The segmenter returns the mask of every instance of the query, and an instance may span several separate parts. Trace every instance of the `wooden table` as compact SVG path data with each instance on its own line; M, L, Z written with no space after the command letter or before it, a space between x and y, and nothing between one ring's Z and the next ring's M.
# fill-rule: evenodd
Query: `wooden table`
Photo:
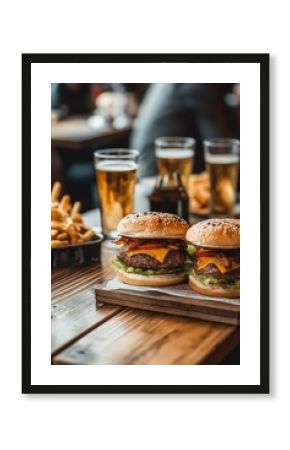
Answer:
M108 124L98 127L91 126L87 117L74 117L63 120L54 122L52 120L51 131L51 142L52 146L60 149L81 150L98 144L106 140L120 140L128 137L132 129L132 125L119 130L114 128Z
M54 270L52 274L52 311L51 315L52 331L52 364L218 364L239 344L239 327L232 326L162 314L130 309L121 307L96 304L93 288L94 284L114 276L111 266L111 260L116 250L105 241L102 246L102 257L100 265L95 263L82 268L69 268Z

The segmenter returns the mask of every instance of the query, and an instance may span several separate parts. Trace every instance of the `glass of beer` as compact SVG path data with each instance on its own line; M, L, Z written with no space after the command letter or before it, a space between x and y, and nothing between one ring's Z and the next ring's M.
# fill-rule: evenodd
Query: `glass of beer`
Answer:
M94 152L94 157L96 174L97 186L99 197L101 214L102 230L105 236L112 239L117 236L117 228L118 224L123 217L133 212L134 206L134 196L137 173L139 152L137 150L123 149L109 149Z
M214 139L209 139L204 141L204 147L205 159L210 178L211 194L211 214L223 216L233 214L236 201L237 187L239 172L239 163L240 141L235 139L221 138Z
M195 139L188 137L160 137L155 140L155 152L159 174L161 175L168 174L169 176L176 172L180 174L182 183L187 190L190 175L193 168L195 151Z

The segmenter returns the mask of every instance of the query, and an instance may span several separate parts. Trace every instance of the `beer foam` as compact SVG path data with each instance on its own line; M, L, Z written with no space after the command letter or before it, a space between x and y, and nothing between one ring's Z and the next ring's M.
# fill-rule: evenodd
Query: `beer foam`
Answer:
M206 154L205 157L206 162L212 164L230 164L239 163L239 156L234 154Z
M156 148L156 157L162 159L177 159L190 158L194 156L194 154L193 150L189 149L170 148L162 149L158 148L157 150Z
M101 170L107 172L121 172L137 170L137 164L134 162L122 160L116 160L112 161L101 161L97 163L96 168L97 170Z

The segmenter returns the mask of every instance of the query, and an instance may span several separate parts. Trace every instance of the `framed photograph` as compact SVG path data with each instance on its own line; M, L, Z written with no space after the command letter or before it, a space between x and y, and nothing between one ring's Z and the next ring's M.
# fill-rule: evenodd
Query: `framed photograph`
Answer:
M22 54L22 280L22 393L173 393L269 393L269 54ZM49 221L51 226L51 244L49 244Z

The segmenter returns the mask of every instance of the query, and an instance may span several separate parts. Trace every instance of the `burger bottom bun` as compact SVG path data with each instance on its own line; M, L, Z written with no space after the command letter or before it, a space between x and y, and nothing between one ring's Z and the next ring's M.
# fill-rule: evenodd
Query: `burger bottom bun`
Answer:
M203 285L194 275L190 275L189 278L189 284L192 289L204 295L218 297L235 298L239 298L240 296L240 289L236 288L228 289L230 288L224 289L220 287L208 287Z
M147 276L138 274L130 273L120 270L117 271L117 276L120 281L126 284L134 285L147 286L166 286L173 285L181 283L186 280L186 274L171 274L155 275L151 275Z

